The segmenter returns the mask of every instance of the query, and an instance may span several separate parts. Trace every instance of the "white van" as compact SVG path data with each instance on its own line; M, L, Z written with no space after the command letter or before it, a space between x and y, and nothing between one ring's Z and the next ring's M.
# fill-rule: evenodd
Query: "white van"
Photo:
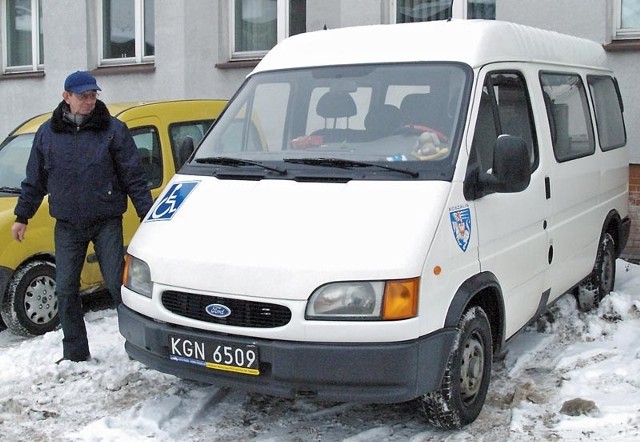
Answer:
M171 181L141 225L130 245L118 323L129 355L152 368L186 378L285 397L305 396L325 400L394 403L413 399L433 425L456 429L475 420L483 406L493 359L506 342L560 296L581 287L596 299L579 298L583 304L593 303L614 288L615 263L629 235L627 150L621 96L602 47L595 42L500 21L453 21L369 26L307 33L287 39L269 52L253 71L188 162Z

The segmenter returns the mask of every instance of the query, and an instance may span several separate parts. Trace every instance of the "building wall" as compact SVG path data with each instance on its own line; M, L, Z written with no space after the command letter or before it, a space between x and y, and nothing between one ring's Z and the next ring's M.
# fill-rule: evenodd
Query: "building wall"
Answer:
M527 25L556 31L594 40L603 43L610 37L610 31L608 25L608 18L610 14L610 0L496 0L496 16L498 20L512 21Z
M631 164L629 174L629 210L632 221L631 232L627 246L624 252L624 256L636 259L640 256L640 222L637 220L640 220L640 165L636 164Z
M155 0L155 61L153 69L137 72L125 72L121 70L97 71L96 76L102 90L101 99L108 102L192 98L230 98L252 68L216 69L216 63L229 60L228 9L225 1L193 0L178 3L173 0ZM51 111L60 102L65 77L71 72L78 70L92 70L98 66L97 43L97 16L95 0L57 0L42 2L44 39L45 71L43 76L5 75L0 77L0 141L20 123L36 114ZM6 23L1 15L0 23Z
M155 61L152 69L134 72L110 69L99 69L95 73L102 91L101 98L106 102L193 98L230 98L251 70L251 66L217 68L216 64L228 62L230 53L229 28L229 9L227 1L195 0L184 1L166 0L155 0ZM97 0L57 0L42 2L45 64L45 75L0 75L0 141L18 125L33 115L50 111L60 102L64 80L69 73L78 70L92 70L98 67ZM324 27L335 28L353 25L379 23L385 0L355 0L348 2L337 0L307 0L307 31L318 31ZM0 24L5 23L4 12L0 9ZM3 43L0 37L0 49Z
M322 30L326 26L327 29L332 29L345 27L362 25L379 24L385 22L381 20L384 4L389 3L384 0L351 0L347 1L337 0L307 0L307 32Z

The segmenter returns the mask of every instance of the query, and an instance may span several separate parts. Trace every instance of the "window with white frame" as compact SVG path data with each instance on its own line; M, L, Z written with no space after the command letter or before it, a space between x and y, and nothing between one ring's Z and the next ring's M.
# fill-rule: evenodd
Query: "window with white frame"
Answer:
M470 0L462 1L442 0L391 0L391 14L392 22L398 23L421 22L425 21L442 20L450 18L469 19L495 19L495 6L496 0Z
M41 0L2 0L5 21L4 26L4 41L6 42L4 54L4 73L16 72L37 71L44 70L43 36L41 22L42 11L41 6Z
M230 14L231 48L231 59L259 59L280 41L289 36L306 32L306 0L231 0Z
M100 15L100 55L101 65L153 63L155 52L154 21L154 0L101 0Z
M614 39L640 39L640 0L614 0L614 12L613 16L615 21L614 26Z

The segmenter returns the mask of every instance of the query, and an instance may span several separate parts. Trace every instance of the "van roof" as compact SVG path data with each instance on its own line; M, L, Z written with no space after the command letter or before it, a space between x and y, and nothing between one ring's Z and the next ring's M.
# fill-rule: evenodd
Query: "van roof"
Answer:
M540 62L566 65L585 66L609 70L605 52L601 45L593 41L533 27L496 20L453 20L447 21L436 21L413 23L361 26L311 32L290 37L274 47L255 68L253 73L270 70L304 67L355 64L428 61L458 61L476 67L489 63L503 61Z

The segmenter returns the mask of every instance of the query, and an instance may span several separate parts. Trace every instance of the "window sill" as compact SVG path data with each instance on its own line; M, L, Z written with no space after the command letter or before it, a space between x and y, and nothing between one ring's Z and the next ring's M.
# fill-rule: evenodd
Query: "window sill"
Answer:
M119 65L101 66L90 71L94 76L108 75L115 75L137 73L150 73L155 71L155 64L151 63L143 63L145 64L123 65Z
M42 78L46 75L44 71L29 71L27 72L8 72L0 75L0 80L8 80L25 79Z
M604 44L603 47L607 52L638 51L640 51L640 39L630 39L628 40L614 40L608 44Z
M254 68L261 61L258 59L254 60L245 60L231 61L220 63L215 64L215 68L220 69L229 69L250 68Z

